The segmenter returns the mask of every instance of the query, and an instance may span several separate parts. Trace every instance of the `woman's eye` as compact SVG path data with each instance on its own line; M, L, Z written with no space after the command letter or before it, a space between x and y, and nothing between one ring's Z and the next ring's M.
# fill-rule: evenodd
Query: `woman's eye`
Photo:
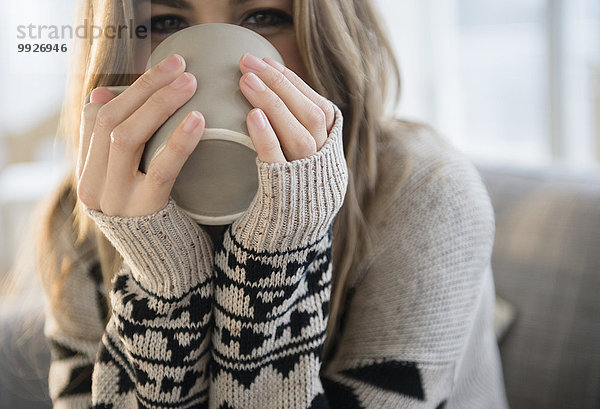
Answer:
M265 9L251 12L243 19L243 25L256 29L289 25L293 23L293 17L282 11L274 9Z
M163 35L168 35L187 27L189 25L186 21L181 18L177 16L170 15L153 16L150 21L150 29L152 34Z

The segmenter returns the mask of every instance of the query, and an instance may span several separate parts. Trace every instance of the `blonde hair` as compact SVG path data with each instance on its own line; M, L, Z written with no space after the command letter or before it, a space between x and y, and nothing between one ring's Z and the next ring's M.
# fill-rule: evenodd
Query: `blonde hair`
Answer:
M384 32L383 26L371 0L294 0L294 19L297 42L311 83L317 92L334 102L344 114L343 142L350 176L345 202L334 221L333 284L324 356L332 352L336 333L343 310L349 275L358 268L371 248L372 236L365 214L375 190L378 174L377 146L387 135L385 102L391 95L397 102L400 86L399 73L391 46ZM53 310L68 310L61 303L61 288L74 260L66 255L77 255L76 248L90 241L94 244L107 288L121 261L116 251L83 213L76 194L76 180L74 172L47 202L42 224L38 234L39 257L43 280ZM131 39L123 38L118 41L102 38L94 40L90 38L79 42L73 59L65 102L61 113L60 134L66 137L75 161L79 139L80 113L86 95L95 87L107 85L129 85L137 76L110 73L133 72L133 45ZM81 1L78 16L79 21L87 20L98 26L115 25L133 18L132 2L114 0L103 2L102 9L92 0Z

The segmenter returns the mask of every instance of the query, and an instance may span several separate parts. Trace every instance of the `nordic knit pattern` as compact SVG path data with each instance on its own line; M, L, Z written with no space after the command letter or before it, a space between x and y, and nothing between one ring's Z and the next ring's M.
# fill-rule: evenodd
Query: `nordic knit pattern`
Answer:
M383 164L375 204L368 216L378 232L375 250L353 275L334 354L329 362L320 362L328 314L332 274L332 221L343 202L348 179L342 144L342 115L336 107L336 122L323 148L313 156L284 164L269 164L258 161L259 189L248 210L213 243L204 229L191 221L172 201L154 215L134 218L110 217L88 209L88 213L123 257L125 265L113 280L110 295L112 315L104 328L102 285L97 261L83 257L74 267L66 293L78 308L66 318L50 310L45 328L53 353L49 384L55 407L74 408L373 408L506 408L497 348L492 330L493 286L489 264L494 231L493 213L487 194L473 166L458 152L426 133L407 136L406 150L396 149L397 143L381 144L379 156ZM400 171L410 161L410 173L403 175ZM88 302L77 302L85 294Z

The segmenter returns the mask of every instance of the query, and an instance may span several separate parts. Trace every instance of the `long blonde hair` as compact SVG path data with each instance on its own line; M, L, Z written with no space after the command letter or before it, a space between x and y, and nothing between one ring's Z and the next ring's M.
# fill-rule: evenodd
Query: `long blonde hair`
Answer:
M371 248L372 233L369 228L365 212L373 198L379 171L377 153L378 142L387 137L386 100L391 96L397 103L400 85L399 73L393 51L371 0L294 0L294 18L297 42L311 83L317 92L334 102L344 114L343 142L350 176L347 194L343 206L334 221L333 282L330 313L324 350L325 357L332 352L337 328L344 305L348 278L358 268ZM49 198L38 235L39 257L43 280L52 309L67 310L61 303L61 289L78 249L91 241L99 259L107 288L121 261L116 251L83 213L76 194L76 178L74 172L64 182L53 197ZM110 73L133 72L133 41L125 37L117 42L103 38L81 40L74 53L67 92L61 114L60 135L67 137L75 165L79 137L80 113L86 95L95 87L107 85L129 85L135 80L136 74L122 75ZM87 20L98 26L117 25L134 18L131 2L112 0L106 1L101 7L92 0L85 0L80 3L78 21Z

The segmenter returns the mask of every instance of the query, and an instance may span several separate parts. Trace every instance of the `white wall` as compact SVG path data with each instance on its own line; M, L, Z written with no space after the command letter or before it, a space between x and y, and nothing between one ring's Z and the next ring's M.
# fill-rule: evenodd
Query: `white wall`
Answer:
M0 86L3 91L0 101L0 123L3 129L15 132L24 130L49 115L56 110L62 99L66 77L67 55L61 52L43 53L17 53L17 44L48 42L29 38L21 40L17 38L17 26L22 25L60 25L67 24L72 25L75 13L76 0L20 0L18 1L8 1L3 4L3 23L0 32L0 51L4 62L0 66ZM54 41L60 44L65 41Z
M57 182L64 170L56 160L62 156L60 146L55 150L51 141L54 135L47 135L48 141L45 151L38 153L39 159L48 159L39 163L7 165L8 157L5 137L25 132L60 109L66 80L68 54L60 52L44 53L19 53L16 46L20 43L46 43L47 41L27 38L17 39L17 26L33 24L38 25L72 25L75 13L76 0L20 0L3 2L3 23L0 28L0 53L2 60L0 67L0 157L0 277L12 264L21 240L24 236L34 206ZM68 41L56 40L58 44Z
M554 163L575 167L597 167L600 159L600 128L594 113L594 101L600 98L594 87L600 67L600 0L376 0L387 24L398 55L404 83L403 97L398 113L428 122L474 159L489 162L535 166Z

